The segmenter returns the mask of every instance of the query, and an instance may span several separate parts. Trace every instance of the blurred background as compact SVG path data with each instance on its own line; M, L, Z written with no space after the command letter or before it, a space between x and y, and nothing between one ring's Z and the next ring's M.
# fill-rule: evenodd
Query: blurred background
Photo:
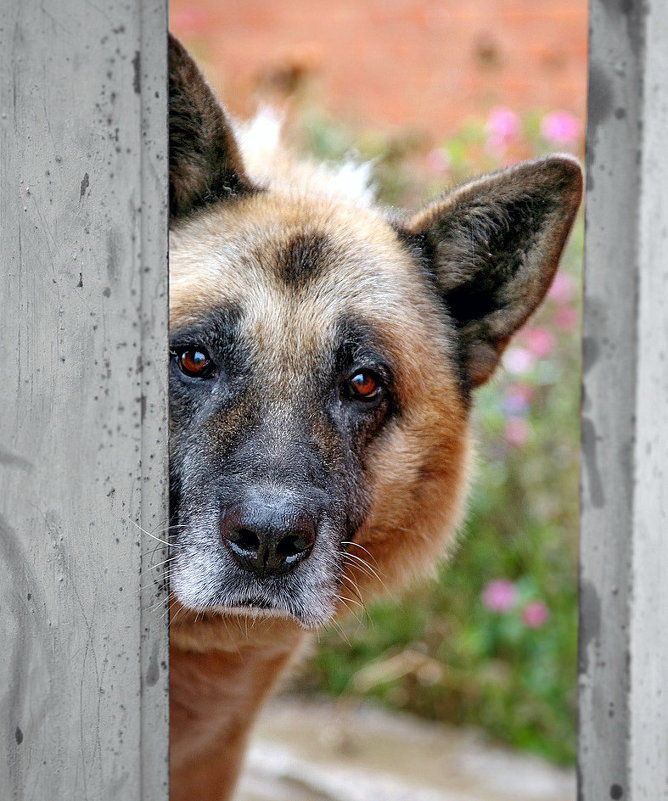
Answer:
M507 351L497 378L477 393L478 470L467 521L453 556L436 577L399 598L384 599L321 634L311 657L261 723L241 797L245 801L385 800L438 801L565 801L573 798L576 710L576 604L582 224L579 220L546 303ZM266 101L286 111L286 137L292 146L318 157L335 161L350 153L374 162L379 197L385 204L415 207L465 178L547 152L564 151L583 156L586 94L587 0L330 0L327 4L306 0L170 0L170 28L192 52L216 91L235 115L247 117Z

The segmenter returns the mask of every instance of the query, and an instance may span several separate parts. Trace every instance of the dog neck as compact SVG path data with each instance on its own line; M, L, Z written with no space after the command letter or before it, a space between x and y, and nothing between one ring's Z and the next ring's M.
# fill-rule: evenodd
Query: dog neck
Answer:
M246 618L236 615L198 615L181 607L173 613L170 640L170 708L172 801L190 801L194 798L221 801L229 796L236 780L249 732L260 708L283 674L302 651L308 635L295 622L282 618Z

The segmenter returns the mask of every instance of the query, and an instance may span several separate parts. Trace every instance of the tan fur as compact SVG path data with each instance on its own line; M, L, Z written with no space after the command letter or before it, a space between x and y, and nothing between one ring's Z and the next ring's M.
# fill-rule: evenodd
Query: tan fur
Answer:
M255 621L234 617L206 616L196 621L193 614L178 607L173 617L180 620L172 629L170 655L170 709L171 741L170 745L171 801L204 801L225 798L231 793L241 764L251 722L268 694L284 671L294 662L306 635L293 621L275 619Z

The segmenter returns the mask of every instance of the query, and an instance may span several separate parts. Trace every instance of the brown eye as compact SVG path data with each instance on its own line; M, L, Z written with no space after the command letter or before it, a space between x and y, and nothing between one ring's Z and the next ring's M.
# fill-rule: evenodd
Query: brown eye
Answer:
M361 371L351 377L348 381L348 387L352 398L360 400L368 401L377 399L381 395L383 388L380 380L372 371Z
M205 378L210 376L214 367L213 363L205 349L192 347L174 352L179 369L186 375L190 377Z

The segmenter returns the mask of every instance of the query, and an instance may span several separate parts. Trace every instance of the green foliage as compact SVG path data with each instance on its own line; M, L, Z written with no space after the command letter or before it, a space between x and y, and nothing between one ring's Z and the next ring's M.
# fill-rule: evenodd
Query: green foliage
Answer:
M369 694L394 707L410 710L429 718L484 727L494 738L568 764L575 756L576 637L576 576L578 521L579 366L579 282L582 248L582 225L577 224L556 284L538 316L520 333L504 358L504 366L491 384L478 391L475 418L480 457L467 522L449 562L440 569L437 580L428 582L399 598L374 603L362 619L351 618L325 632L300 687L337 694ZM311 110L304 118L300 137L318 157L337 158L352 147L364 158L375 159L381 197L385 202L415 205L420 182L434 195L468 176L499 167L504 158L531 157L569 144L562 139L553 147L541 138L541 113L520 120L500 109L505 127L497 137L490 122L472 121L426 156L419 136L386 136L365 132L354 139Z

